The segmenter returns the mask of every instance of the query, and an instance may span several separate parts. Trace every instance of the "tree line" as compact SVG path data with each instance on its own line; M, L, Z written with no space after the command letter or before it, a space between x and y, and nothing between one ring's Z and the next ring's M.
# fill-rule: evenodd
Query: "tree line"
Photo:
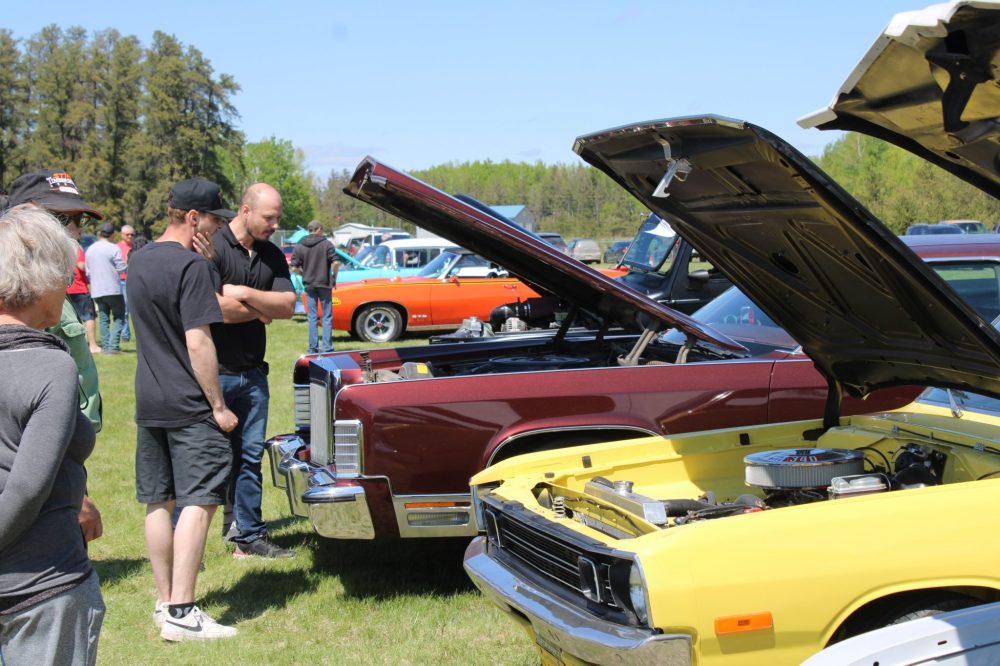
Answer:
M50 25L27 39L17 39L10 30L0 28L0 187L5 189L18 174L40 168L62 168L73 175L89 200L118 224L129 223L150 235L163 230L167 190L178 179L199 176L219 182L227 202L234 206L244 186L263 179L282 192L285 208L282 226L292 229L316 218L331 228L350 222L408 228L413 227L341 193L351 174L349 170L332 171L324 180L306 171L302 150L276 136L250 143L238 128L239 113L231 98L240 88L233 76L218 72L196 47L184 44L172 35L156 31L148 46L111 28L88 35L84 28ZM411 174L449 193L464 193L492 205L523 204L532 212L540 230L561 232L565 238L590 237L605 241L632 236L647 210L597 169L584 165L484 161L440 164ZM847 134L827 146L817 163L896 233L903 233L910 224L953 218L979 219L991 227L1000 220L1000 204L942 170L898 148L861 135Z
M239 114L231 99L240 87L231 75L217 73L197 47L182 44L177 38L157 30L147 48L134 36L124 36L112 28L89 35L82 27L64 29L52 24L26 40L17 39L9 29L0 29L0 187L7 188L20 173L43 168L68 170L82 189L87 200L118 224L127 222L149 234L162 231L168 190L176 180L198 176L220 183L226 202L235 206L243 187L261 178L288 192L287 218L294 224L306 223L315 215L315 194L302 164L302 152L275 137L248 145L237 125Z

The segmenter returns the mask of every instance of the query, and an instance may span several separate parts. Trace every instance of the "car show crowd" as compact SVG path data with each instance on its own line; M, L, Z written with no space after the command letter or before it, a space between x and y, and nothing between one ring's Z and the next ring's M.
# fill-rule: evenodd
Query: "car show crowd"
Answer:
M84 200L69 173L45 169L20 176L12 184L0 221L0 363L4 376L31 378L25 385L6 384L0 468L0 636L4 663L94 663L105 609L95 573L87 555L86 542L103 536L100 510L88 499L85 464L103 420L94 352L116 354L125 328L124 284L126 269L136 347L136 497L146 508L145 537L157 594L151 617L165 640L208 640L236 636L236 629L217 623L196 605L196 581L212 516L220 504L227 507L222 532L235 557L287 558L296 555L271 541L261 515L261 465L268 407L265 325L276 318L291 318L295 298L285 257L269 240L281 221L281 196L272 186L260 182L247 188L236 211L224 207L216 183L196 178L179 181L168 192L166 231L155 241L136 248L131 227L122 228L124 248L109 242L116 229L108 222L98 228L99 239L83 254L78 242L82 220L104 217ZM101 314L101 348L93 347L92 316L87 290L69 290L83 282Z
M105 531L85 470L105 421L95 355L120 355L123 342L135 341L135 489L155 594L148 618L165 642L234 639L241 631L206 614L197 586L214 517L223 506L219 536L234 558L289 559L298 554L274 541L262 514L264 456L293 516L308 517L316 535L332 539L465 537L464 570L485 598L522 627L545 664L668 663L672 664L869 663L891 634L897 655L911 635L896 625L935 617L935 657L988 647L984 664L1000 660L1000 576L993 504L1000 498L1000 240L979 220L950 220L897 236L794 147L762 127L721 116L703 115L636 123L577 137L573 151L651 210L634 239L599 243L530 232L468 196L447 194L368 156L343 192L441 236L412 244L386 230L370 244L394 263L375 279L315 221L285 250L271 241L282 220L282 195L268 182L251 183L231 209L216 182L193 176L173 182L164 203L165 231L153 240L105 219L63 169L41 169L19 175L0 202L0 379L0 439L0 664L95 664L107 609L87 545ZM799 122L824 129L866 131L908 148L995 197L1000 195L995 71L1000 51L1000 3L957 0L895 19L829 106ZM296 431L269 437L268 324L293 317L303 301L309 333L292 371ZM401 352L383 346L410 331L454 329L461 330ZM381 348L333 349L335 328ZM389 291L418 294L419 306L394 301ZM98 237L84 243L86 223Z

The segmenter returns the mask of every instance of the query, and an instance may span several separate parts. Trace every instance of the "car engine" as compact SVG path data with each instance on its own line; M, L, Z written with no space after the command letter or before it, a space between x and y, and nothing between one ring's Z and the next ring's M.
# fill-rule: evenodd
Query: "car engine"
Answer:
M939 485L946 459L944 454L928 446L909 443L896 452L894 462L876 448L853 449L805 448L758 452L745 457L745 483L759 493L747 493L726 501L719 501L712 490L695 499L655 499L633 492L633 482L626 480L611 481L603 477L596 477L585 484L585 493L663 528L739 514L903 489ZM615 536L623 537L622 531L581 512L574 514L571 501L545 491L538 494L539 503L563 515ZM868 451L880 456L878 463L866 458Z

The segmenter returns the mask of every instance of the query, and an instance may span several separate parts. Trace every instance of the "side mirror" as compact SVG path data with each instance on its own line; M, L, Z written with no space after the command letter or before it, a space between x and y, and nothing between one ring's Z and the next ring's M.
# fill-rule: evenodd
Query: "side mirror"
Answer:
M710 275L708 270L703 269L689 273L688 276L689 286L701 286L708 283L710 279Z

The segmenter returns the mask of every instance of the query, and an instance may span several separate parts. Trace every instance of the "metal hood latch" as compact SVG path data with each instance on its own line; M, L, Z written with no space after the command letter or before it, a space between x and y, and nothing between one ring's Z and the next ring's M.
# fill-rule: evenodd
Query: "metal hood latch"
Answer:
M693 165L685 158L672 158L670 143L662 139L660 142L663 147L665 157L667 164L667 168L657 185L652 192L652 196L658 198L665 198L670 196L670 193L666 191L674 179L680 182L684 182L693 169Z

